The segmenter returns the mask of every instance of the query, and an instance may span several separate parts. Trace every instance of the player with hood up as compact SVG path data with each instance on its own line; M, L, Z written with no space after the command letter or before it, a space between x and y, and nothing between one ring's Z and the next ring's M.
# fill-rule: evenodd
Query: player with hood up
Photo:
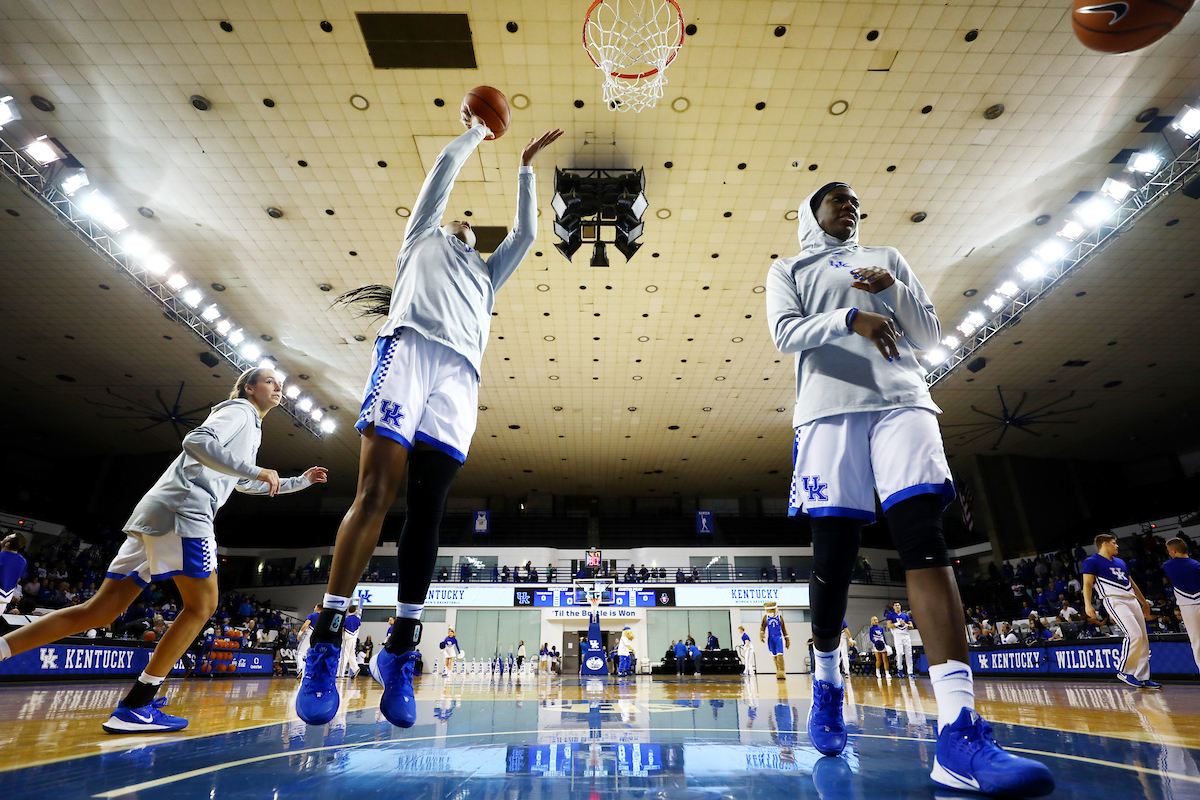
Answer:
M768 324L778 350L795 355L794 468L789 513L810 516L814 553L810 592L814 653L813 700L808 719L809 740L825 755L838 755L847 743L842 710L845 684L837 668L839 640L863 523L874 521L877 491L906 575L913 611L924 622L923 637L940 718L937 752L931 778L942 787L1036 797L1053 791L1053 776L1043 764L1004 752L994 741L989 724L975 712L972 675L963 628L962 606L941 528L942 512L955 494L936 418L939 410L931 398L915 353L937 346L941 329L933 304L905 259L894 248L859 245L860 200L846 183L829 183L809 195L798 208L800 254L774 261L766 281Z

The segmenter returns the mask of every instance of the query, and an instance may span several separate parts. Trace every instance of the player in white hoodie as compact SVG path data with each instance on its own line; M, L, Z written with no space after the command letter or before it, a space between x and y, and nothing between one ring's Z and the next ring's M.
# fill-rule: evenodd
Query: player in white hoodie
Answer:
M859 198L847 183L830 183L809 195L799 208L800 255L776 260L767 277L767 309L773 341L781 352L795 354L796 384L794 470L789 513L810 516L814 554L810 591L814 652L813 700L808 719L809 740L824 755L838 755L847 743L842 713L844 684L837 668L838 649L862 524L875 520L876 490L906 574L912 607L920 619L941 726L932 778L943 786L992 794L1043 795L1053 790L1054 780L1045 765L1006 753L993 741L990 726L974 710L973 682L963 630L962 606L941 528L941 514L955 494L935 415L940 411L931 398L915 353L938 345L941 330L933 305L906 261L895 248L861 246L858 242Z

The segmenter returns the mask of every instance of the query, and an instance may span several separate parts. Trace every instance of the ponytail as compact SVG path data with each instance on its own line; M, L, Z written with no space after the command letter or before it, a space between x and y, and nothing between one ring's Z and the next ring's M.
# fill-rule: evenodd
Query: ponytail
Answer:
M229 396L228 400L243 399L246 397L246 387L256 385L262 374L268 370L268 368L256 367L245 370L238 378Z
M386 285L376 284L359 287L343 293L334 300L333 305L356 306L359 317L369 317L373 316L384 317L389 316L392 293L392 288Z

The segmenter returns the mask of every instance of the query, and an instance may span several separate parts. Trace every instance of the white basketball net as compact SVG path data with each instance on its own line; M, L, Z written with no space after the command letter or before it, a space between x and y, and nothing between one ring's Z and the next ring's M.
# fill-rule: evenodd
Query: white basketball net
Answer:
M663 88L666 83L665 71L680 49L684 33L682 12L675 0L595 0L586 17L583 33L583 45L593 62L604 75L603 98L610 109L637 112L654 106L663 95Z

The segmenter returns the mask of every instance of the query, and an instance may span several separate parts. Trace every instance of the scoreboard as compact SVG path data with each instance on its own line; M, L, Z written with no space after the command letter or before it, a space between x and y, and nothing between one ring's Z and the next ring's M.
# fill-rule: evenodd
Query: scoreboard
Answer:
M597 568L601 566L601 551L596 549L591 549L586 552L586 567L593 567Z
M515 607L535 608L558 607L587 607L587 603L579 603L574 588L549 588L531 586L527 587L515 587L513 591L513 603ZM675 587L659 587L652 589L623 588L612 590L609 607L623 608L642 607L675 607Z

